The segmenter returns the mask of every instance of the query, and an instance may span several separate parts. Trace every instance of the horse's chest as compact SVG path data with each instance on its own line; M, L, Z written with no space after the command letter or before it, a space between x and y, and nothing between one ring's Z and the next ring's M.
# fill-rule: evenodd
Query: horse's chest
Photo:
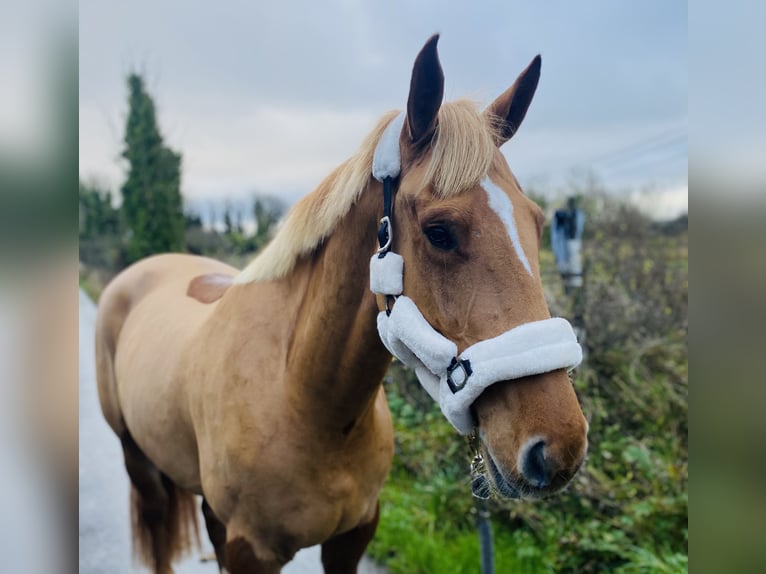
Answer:
M310 537L309 543L316 543L338 533L347 531L372 518L379 492L379 484L365 483L363 477L348 471L335 471L321 477L313 484L307 485L310 500L299 518L293 525ZM314 519L307 515L313 515Z
M309 514L318 518L317 522L321 522L320 530L330 530L329 534L345 531L369 519L374 511L378 496L387 472L387 467L373 460L356 459L349 460L342 456L335 459L327 458L322 462L307 463L303 468L303 472L296 469L286 475L294 477L288 496L303 508L299 522L304 527Z
M379 493L390 466L390 452L376 438L359 453L356 447L348 448L315 444L310 438L304 437L290 445L273 440L259 444L258 448L230 450L207 474L206 496L216 498L225 522L232 518L246 523L254 538L271 545L267 540L288 540L298 548L320 543L335 535L370 521L374 515ZM221 472L225 469L231 470L236 467L236 472Z
M316 471L311 474L295 470L276 474L270 471L260 473L241 494L235 513L237 520L247 524L253 541L264 548L281 549L281 553L291 554L299 549L321 543L338 534L352 529L361 524L367 523L374 517L379 491L382 481L364 484L365 476L346 470L327 469L323 472Z

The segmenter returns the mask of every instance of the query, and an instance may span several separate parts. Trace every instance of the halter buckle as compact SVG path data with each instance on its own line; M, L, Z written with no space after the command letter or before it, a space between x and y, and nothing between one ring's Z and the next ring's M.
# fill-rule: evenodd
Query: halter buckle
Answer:
M393 239L393 229L391 223L390 217L387 215L380 220L380 225L378 231L378 239L380 247L378 248L377 252L380 258L384 257L391 247Z
M465 359L458 359L457 357L453 357L451 362L447 369L447 382L449 387L453 394L454 394L463 389L467 383L469 378L473 372L469 360ZM454 376L457 371L457 377L452 377Z

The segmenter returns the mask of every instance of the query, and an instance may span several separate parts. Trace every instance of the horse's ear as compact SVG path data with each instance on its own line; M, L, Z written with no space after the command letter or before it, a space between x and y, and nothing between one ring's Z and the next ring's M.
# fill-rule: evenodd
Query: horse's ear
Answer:
M233 277L222 273L211 273L198 276L191 280L187 289L187 296L191 297L203 303L213 303L222 297L226 291L233 283Z
M499 97L485 110L485 114L491 114L499 126L496 142L498 148L509 140L516 133L524 118L535 93L539 81L541 66L541 58L538 54L519 76L511 87Z
M416 58L413 69L407 106L407 125L409 132L409 143L418 151L431 141L436 129L438 111L442 103L444 90L444 77L438 55L437 46L439 35L435 34L426 43Z

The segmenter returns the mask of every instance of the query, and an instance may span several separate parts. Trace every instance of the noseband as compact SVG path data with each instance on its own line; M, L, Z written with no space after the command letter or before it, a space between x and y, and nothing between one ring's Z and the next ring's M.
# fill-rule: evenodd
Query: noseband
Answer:
M444 415L461 434L470 434L475 426L469 408L486 388L495 383L577 366L582 359L582 351L570 323L562 318L554 318L522 324L495 337L478 342L458 354L457 345L435 330L423 316L414 301L403 294L403 257L392 251L393 237L392 210L395 180L399 177L401 169L399 138L406 117L403 112L391 122L382 135L374 153L372 175L384 185L384 213L378 232L379 250L370 259L370 285L372 292L386 297L386 309L379 313L377 320L379 336L390 353L414 370L421 384L433 399L438 402Z

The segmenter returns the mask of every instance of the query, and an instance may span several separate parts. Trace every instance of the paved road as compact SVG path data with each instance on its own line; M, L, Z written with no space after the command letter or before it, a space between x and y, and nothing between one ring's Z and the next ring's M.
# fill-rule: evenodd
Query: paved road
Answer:
M101 415L95 382L94 337L95 305L80 291L80 312L79 449L79 570L80 574L130 574L147 572L132 563L130 545L129 516L129 485L118 440ZM302 550L283 570L283 574L322 574L318 546ZM218 574L217 565L213 562L201 563L199 554L192 554L174 567L177 574ZM359 569L359 574L385 574L384 570L365 559ZM202 526L200 534L203 541L203 555L213 550ZM200 515L200 526L205 524Z

